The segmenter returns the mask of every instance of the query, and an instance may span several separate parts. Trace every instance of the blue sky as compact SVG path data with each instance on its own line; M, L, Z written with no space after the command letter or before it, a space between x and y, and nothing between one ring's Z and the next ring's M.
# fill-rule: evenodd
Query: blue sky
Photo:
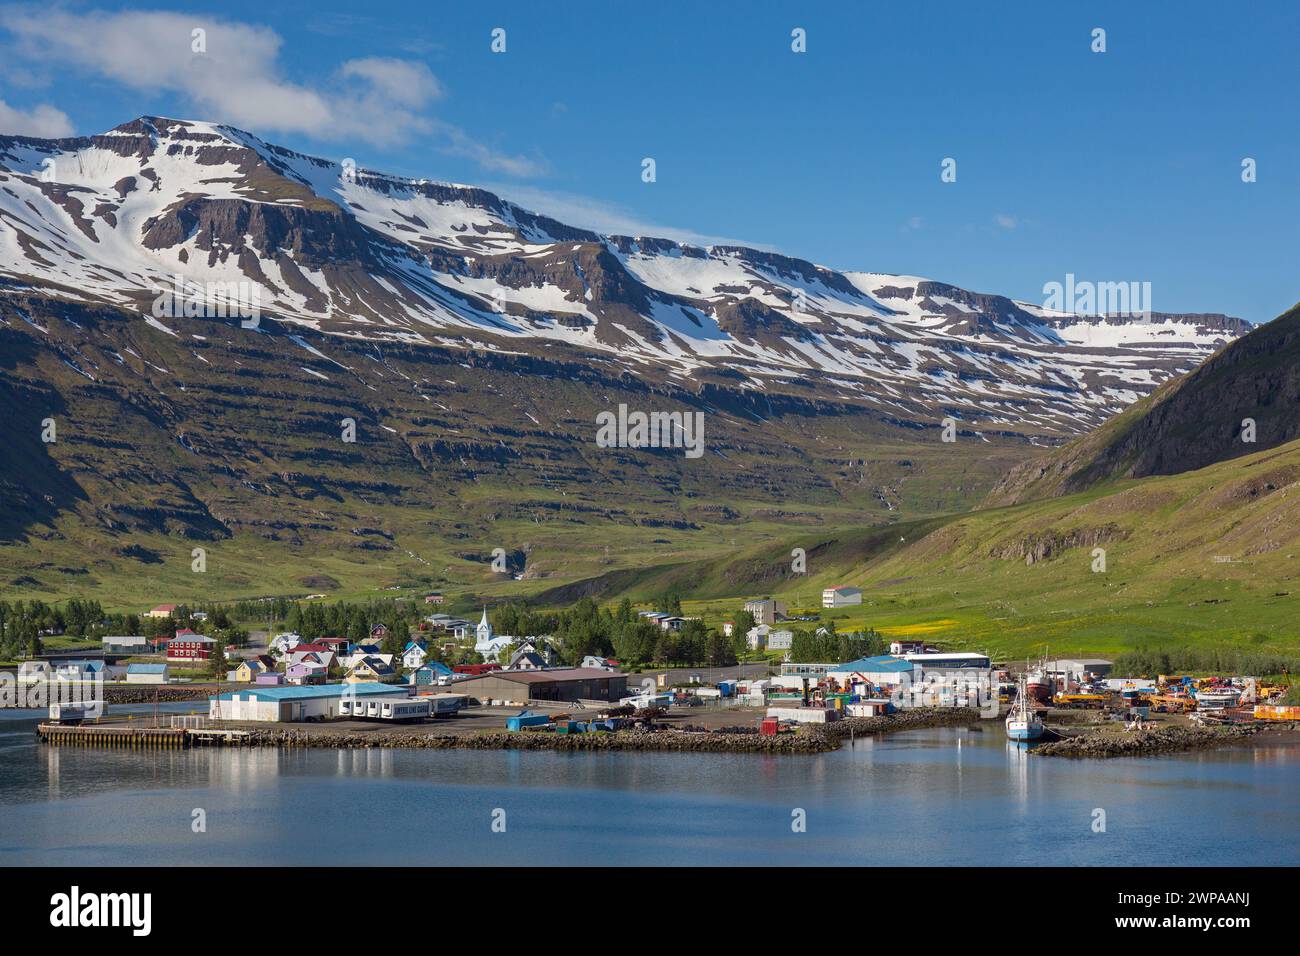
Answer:
M147 113L226 121L293 148L394 173L485 185L525 205L596 229L761 245L837 268L915 274L1037 302L1051 280L1150 281L1156 311L1222 311L1263 322L1294 304L1300 186L1294 37L1300 34L1300 4L1120 3L655 3L235 2L134 7L106 4L0 5L0 132L92 134ZM189 24L207 28L207 54L195 63ZM957 160L957 182L940 182L940 163ZM807 53L791 52L794 27L807 31ZM1258 182L1242 183L1241 162L1256 159ZM1106 29L1106 53L1090 51L1094 27ZM641 182L644 157L656 159L657 182ZM495 27L506 29L506 53L489 49Z

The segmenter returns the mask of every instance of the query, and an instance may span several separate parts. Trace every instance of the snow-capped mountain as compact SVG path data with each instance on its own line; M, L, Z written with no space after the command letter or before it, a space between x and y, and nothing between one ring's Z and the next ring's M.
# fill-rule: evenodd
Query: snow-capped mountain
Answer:
M933 421L951 413L972 429L1053 437L1085 431L1249 329L1247 322L1219 315L1154 315L1143 321L1067 314L914 276L836 271L783 255L736 246L695 247L663 239L600 235L535 214L475 187L400 178L294 153L227 126L149 117L133 121L100 136L59 140L0 137L0 292L44 295L124 308L168 332L167 319L152 314L152 303L180 277L215 297L235 286L254 289L263 320L350 339L505 353L553 349L682 387L704 380L770 394L789 393L863 405L894 421Z

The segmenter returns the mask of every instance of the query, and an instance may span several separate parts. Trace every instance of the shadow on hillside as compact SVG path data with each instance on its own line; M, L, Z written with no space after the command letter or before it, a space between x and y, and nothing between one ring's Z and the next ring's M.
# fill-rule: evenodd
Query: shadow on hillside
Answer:
M38 346L31 337L0 327L0 426L3 430L3 450L0 454L0 543L9 543L23 539L32 527L38 524L52 525L58 514L89 498L83 488L62 469L51 454L52 446L42 440L43 420L53 418L59 427L67 427L68 410L62 396L52 387L17 377L17 368L35 369Z

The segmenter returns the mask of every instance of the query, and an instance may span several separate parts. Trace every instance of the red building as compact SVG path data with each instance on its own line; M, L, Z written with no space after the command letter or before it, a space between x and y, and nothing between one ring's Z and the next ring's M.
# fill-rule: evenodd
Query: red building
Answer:
M213 646L216 642L213 638L197 633L189 629L180 629L173 638L167 642L167 660L179 662L194 661L205 661L210 659Z
M481 676L490 672L501 669L501 665L493 663L488 664L466 664L456 665L452 668L455 673L468 674L474 676Z

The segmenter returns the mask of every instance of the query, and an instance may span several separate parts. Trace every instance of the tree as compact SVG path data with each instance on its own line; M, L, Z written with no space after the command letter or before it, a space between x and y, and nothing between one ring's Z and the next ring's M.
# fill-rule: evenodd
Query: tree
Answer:
M737 663L737 656L731 640L718 630L711 630L708 635L707 656L708 663L712 666L729 666Z
M225 677L227 670L227 663L224 643L219 637L212 647L209 660L209 670L212 677L219 680Z

